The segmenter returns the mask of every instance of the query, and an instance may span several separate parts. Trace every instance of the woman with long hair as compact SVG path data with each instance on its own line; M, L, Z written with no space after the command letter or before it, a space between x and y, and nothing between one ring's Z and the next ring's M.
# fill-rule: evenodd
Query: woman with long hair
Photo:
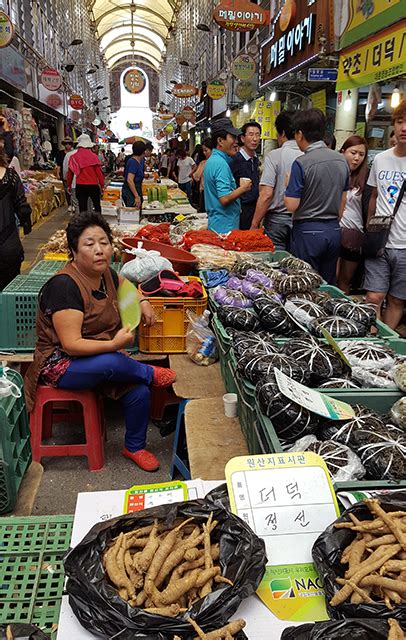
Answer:
M350 291L351 282L362 258L361 251L363 239L365 214L362 204L362 198L368 171L368 162L367 158L368 150L367 141L362 136L354 135L348 138L341 147L340 151L344 156L348 163L350 171L350 190L348 191L346 205L340 222L341 230L341 249L338 269L337 284L347 295Z
M22 182L16 171L10 167L3 145L0 144L0 292L20 273L21 264L24 258L24 253L18 230L17 224L23 227L25 235L31 231L31 207L27 202Z
M204 178L203 173L205 165L207 160L210 156L212 152L213 148L213 144L211 138L208 138L203 141L202 147L205 160L201 161L192 175L193 180L198 184L199 188L199 212L205 212L204 191Z

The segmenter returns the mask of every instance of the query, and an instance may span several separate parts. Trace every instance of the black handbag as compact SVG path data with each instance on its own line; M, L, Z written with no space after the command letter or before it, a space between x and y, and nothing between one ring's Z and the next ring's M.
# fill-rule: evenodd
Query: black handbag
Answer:
M390 234L391 226L396 214L400 207L406 188L406 180L403 181L392 215L383 217L374 215L369 220L364 236L362 249L362 253L365 258L374 258L382 256L384 251Z

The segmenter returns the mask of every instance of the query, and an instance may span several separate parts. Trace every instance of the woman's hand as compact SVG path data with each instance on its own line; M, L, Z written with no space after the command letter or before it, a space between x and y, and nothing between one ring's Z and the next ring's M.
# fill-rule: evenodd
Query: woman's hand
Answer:
M133 345L134 341L134 334L128 325L120 329L114 337L112 341L113 345L116 350L119 350L129 346Z
M144 325L149 327L154 325L156 320L154 308L152 306L147 300L143 300L140 304L141 310L141 318Z
M140 209L141 207L141 200L138 196L138 198L135 198L135 203L134 201L135 207L135 208Z

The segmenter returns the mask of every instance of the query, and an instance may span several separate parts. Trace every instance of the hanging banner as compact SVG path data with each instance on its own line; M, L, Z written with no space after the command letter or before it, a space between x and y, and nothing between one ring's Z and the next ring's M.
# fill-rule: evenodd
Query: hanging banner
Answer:
M255 4L246 0L222 0L215 8L213 12L213 20L220 26L227 30L244 32L254 30L266 24L269 24L270 18L270 12Z
M60 74L57 70L50 67L46 67L41 73L40 79L41 83L47 90L52 91L57 91L61 88L62 84L62 79Z
M144 74L140 70L136 69L129 69L124 76L123 81L124 86L128 92L132 94L136 94L140 93L145 89L146 83L146 78Z
M224 83L218 80L216 80L209 83L207 89L207 93L210 98L214 100L218 100L224 97L226 93L226 88Z
M350 89L371 84L402 75L406 73L406 19L399 23L391 27L361 43L341 53L339 59L338 79L336 87L337 91Z
M276 101L272 102L264 102L263 113L262 129L262 133L261 138L265 140L270 139L277 139L277 132L274 123L276 118L279 114L281 110L281 105L280 101Z
M192 97L199 94L199 90L190 84L178 83L173 86L172 90L172 94L176 97L181 98L185 98Z
M11 42L13 38L14 34L14 27L12 22L10 18L4 11L0 11L0 48L4 48L8 46Z
M234 92L239 99L244 101L250 99L252 96L254 89L253 85L250 81L242 80L236 84Z
M255 102L255 105L254 110L252 114L252 120L257 122L262 125L264 115L264 111L265 99L263 95L260 99L259 97Z
M159 111L158 114L157 114L160 119L164 121L173 119L175 117L175 113L173 112L165 112Z
M341 0L340 7L341 12L338 32L339 40L339 49L347 47L355 42L361 41L373 34L381 31L385 28L395 23L405 16L405 8L401 0L375 0L371 1L347 0Z
M325 115L326 113L326 92L323 88L323 90L317 91L318 92L311 93L310 98L312 102L312 107L320 109Z
M79 95L71 95L69 99L69 104L73 110L82 110L84 106L84 102L83 98Z
M234 76L235 77L240 80L248 80L252 79L255 74L256 70L256 61L251 55L247 54L241 54L234 59L231 65L231 71Z

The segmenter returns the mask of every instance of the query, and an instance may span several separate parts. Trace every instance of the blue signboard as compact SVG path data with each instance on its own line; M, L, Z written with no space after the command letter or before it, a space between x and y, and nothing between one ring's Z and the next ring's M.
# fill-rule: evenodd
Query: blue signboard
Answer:
M338 70L334 68L310 68L308 71L308 81L321 82L336 82L338 73Z

